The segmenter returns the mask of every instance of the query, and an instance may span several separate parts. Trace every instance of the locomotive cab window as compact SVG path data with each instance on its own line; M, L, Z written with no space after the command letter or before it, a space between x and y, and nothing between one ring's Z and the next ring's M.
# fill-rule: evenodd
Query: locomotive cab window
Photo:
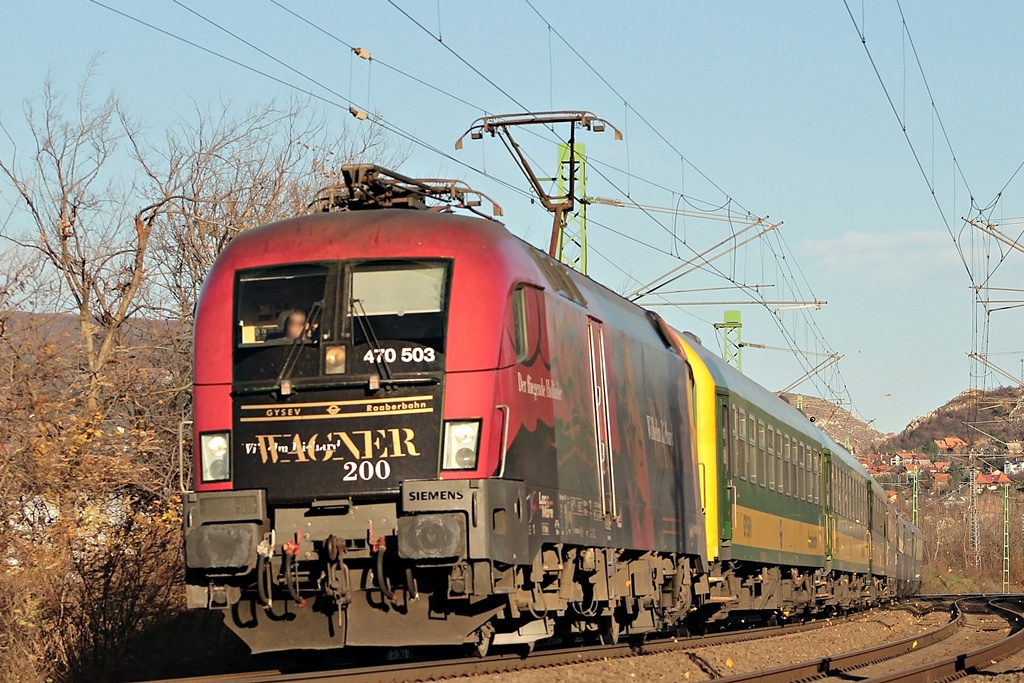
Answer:
M324 265L304 264L244 272L239 275L237 285L237 343L241 346L252 346L268 344L290 344L294 342L312 342L318 333L328 271Z
M444 349L448 278L448 267L442 263L416 262L403 261L399 262L372 262L356 265L351 269L344 313L350 319L349 328L353 345L360 358L364 347L375 349L387 342L406 342L423 346L437 353L443 353ZM434 361L420 353L416 358L423 357L429 364Z
M303 263L238 271L235 283L235 312L233 381L241 383L262 382L276 378L307 379L320 375L320 342L328 337L329 309L334 278L332 267L325 263Z

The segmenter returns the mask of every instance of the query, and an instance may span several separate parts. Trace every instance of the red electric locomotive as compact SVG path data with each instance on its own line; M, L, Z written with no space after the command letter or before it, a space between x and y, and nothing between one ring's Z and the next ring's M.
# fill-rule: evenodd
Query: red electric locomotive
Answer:
M307 215L242 233L225 248L208 275L197 307L195 337L195 490L185 495L185 552L189 605L224 610L226 623L255 651L448 644L526 644L555 633L594 632L614 640L623 627L635 632L669 625L686 614L706 551L692 413L693 383L684 352L662 320L526 244L493 220L419 209L437 188L386 173L375 167L346 167L346 184L330 200L348 210Z

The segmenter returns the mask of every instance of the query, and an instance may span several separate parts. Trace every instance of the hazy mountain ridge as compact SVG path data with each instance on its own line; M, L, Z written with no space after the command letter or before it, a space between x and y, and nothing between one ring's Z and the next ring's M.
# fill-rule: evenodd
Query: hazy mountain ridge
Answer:
M865 454L875 452L886 440L886 436L854 413L830 401L812 395L802 395L803 412L809 419L813 418L815 424L831 438L845 447L849 438L849 447L854 454ZM782 393L778 395L796 408L800 405L799 394Z
M914 418L901 433L890 438L886 444L887 448L897 450L914 450L940 439L955 436L974 446L1005 448L1004 444L1024 440L1024 390L1012 387L1003 387L992 390L966 389L946 403L925 415Z
M857 415L830 401L814 396L802 395L803 412L834 440L845 447L848 437L853 452L859 455L887 451L911 451L924 448L935 449L933 442L952 437L958 437L973 447L991 449L1006 449L1005 444L1024 441L1024 389L1004 387L992 390L966 389L946 403L924 415L915 417L900 434L883 434ZM798 406L798 395L791 393L778 394L792 405Z

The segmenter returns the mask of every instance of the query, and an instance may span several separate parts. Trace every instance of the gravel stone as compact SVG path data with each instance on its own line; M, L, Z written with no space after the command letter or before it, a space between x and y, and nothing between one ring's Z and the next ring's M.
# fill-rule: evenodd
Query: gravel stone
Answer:
M509 673L477 678L505 683L590 683L603 680L688 681L703 681L856 650L926 632L948 622L948 612L932 612L920 617L899 609L870 611L844 622L824 622L821 629L749 642L689 649Z

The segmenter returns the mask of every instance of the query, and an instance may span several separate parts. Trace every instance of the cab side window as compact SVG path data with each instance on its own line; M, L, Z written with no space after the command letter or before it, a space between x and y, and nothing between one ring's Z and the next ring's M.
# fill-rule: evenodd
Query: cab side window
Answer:
M527 358L529 353L529 335L525 288L521 284L513 291L512 302L514 345L517 362L521 362Z

